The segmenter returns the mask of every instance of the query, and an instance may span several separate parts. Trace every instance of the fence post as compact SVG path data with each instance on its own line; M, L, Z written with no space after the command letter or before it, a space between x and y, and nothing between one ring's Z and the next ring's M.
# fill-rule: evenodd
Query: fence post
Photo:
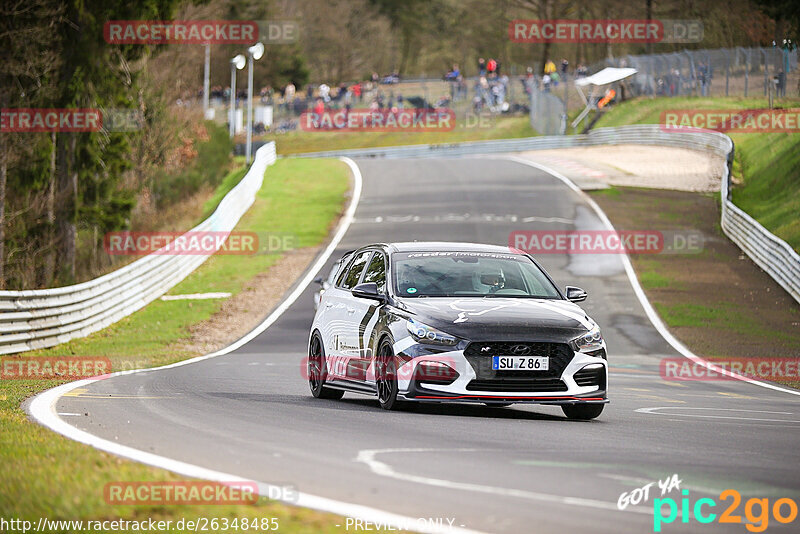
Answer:
M691 96L697 96L696 89L696 73L694 63L694 59L691 52L687 50L683 50L689 59L689 73L691 81Z
M768 70L769 64L766 49L762 48L758 48L762 54L764 58L764 95L766 96L768 93Z
M729 87L730 65L730 54L727 49L723 49L723 53L726 59L726 77L725 96L728 97L729 95Z
M747 87L750 81L750 50L748 49L744 54L745 59L744 70L744 96L747 96Z

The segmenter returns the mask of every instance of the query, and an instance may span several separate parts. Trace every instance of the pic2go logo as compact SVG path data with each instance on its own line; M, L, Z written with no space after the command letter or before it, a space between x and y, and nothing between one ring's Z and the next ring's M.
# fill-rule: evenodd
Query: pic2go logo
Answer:
M790 523L796 519L798 512L797 504L790 498L781 498L774 501L771 508L769 498L751 498L744 504L744 515L748 522L746 529L751 532L762 532L766 530L769 524L770 514L778 522L784 524ZM702 498L695 501L693 506L690 506L689 491L683 489L681 503L681 523L689 523L693 515L695 521L704 524L714 522L718 515L711 511L718 505L712 498ZM674 522L678 515L678 505L673 498L654 498L654 532L662 532L662 524L669 524ZM737 490L726 489L719 496L720 501L727 501L730 497L731 503L719 516L718 523L742 524L742 517L735 514L742 500L741 494ZM663 515L665 505L668 509L668 516Z

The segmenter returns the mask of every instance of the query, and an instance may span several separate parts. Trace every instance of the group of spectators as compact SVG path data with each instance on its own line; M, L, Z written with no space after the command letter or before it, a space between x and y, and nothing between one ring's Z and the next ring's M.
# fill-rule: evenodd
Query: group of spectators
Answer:
M325 82L298 87L290 82L278 90L268 85L259 89L256 97L262 105L273 105L276 117L280 118L273 127L279 130L291 130L297 127L296 119L306 110L322 114L325 110L338 109L367 108L373 110L415 108L438 108L449 107L455 102L468 100L472 91L471 108L476 112L487 110L493 113L524 110L526 104L514 104L510 102L511 81L508 75L501 70L501 63L495 58L478 58L477 63L477 76L469 83L456 62L442 78L449 83L449 94L443 94L428 101L429 96L405 96L393 87L402 80L397 72L381 75L375 72L366 80L353 83L329 84ZM558 69L553 61L547 61L542 76L536 76L530 66L520 80L523 92L528 95L534 87L547 92L566 79L569 66L568 60L563 59ZM215 86L210 89L210 97L217 106L225 106L230 98L230 87ZM247 98L247 87L238 87L236 97L238 106ZM587 74L586 67L580 64L574 74L579 77ZM202 88L196 96L202 99Z

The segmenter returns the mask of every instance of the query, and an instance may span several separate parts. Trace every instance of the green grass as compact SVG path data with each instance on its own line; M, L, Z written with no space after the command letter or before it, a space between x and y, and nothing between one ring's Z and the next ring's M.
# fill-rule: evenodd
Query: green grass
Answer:
M800 134L774 133L766 134L740 134L734 137L740 165L738 171L734 175L741 179L743 184L732 189L733 202L800 253Z
M735 145L735 157L733 176L740 184L733 187L732 196L733 202L753 217L774 234L784 240L796 250L800 252L800 136L796 133L737 133L731 135ZM670 109L760 109L768 106L764 98L727 98L677 97L655 99L641 98L628 101L617 106L598 121L595 128L633 124L658 124L661 112ZM795 100L781 100L781 107L799 107L800 101Z
M674 282L666 276L657 272L648 270L642 270L639 275L639 281L645 289L665 288L673 286Z
M29 421L20 404L27 398L62 382L57 381L3 380L0 384L0 493L0 517L36 520L41 516L65 519L145 519L149 517L167 519L207 517L278 517L281 532L337 532L335 516L290 507L264 500L253 506L108 506L103 499L103 487L109 481L149 481L180 480L175 475L99 452L67 439ZM319 245L327 236L330 226L340 212L348 186L349 169L337 160L288 159L279 161L267 170L264 184L254 204L237 226L237 230L295 235L297 248ZM211 317L221 306L220 300L170 301L157 300L138 312L89 337L72 341L51 349L24 353L26 357L71 355L109 357L114 370L163 364L195 356L175 349L176 344L188 337L188 327ZM279 258L279 253L245 256L214 256L169 293L175 294L212 291L227 291L236 294L257 274L265 270ZM227 187L239 171L234 171L220 187Z
M751 338L778 338L790 341L796 340L793 336L773 329L768 330L754 320L751 314L738 308L732 304L719 302L709 305L688 302L677 304L665 304L655 303L656 309L670 327L695 327L702 324L706 328L722 331L729 330L745 335Z
M261 138L275 141L278 154L282 155L321 151L419 144L444 144L468 141L529 137L538 135L531 127L528 116L520 117L501 117L490 119L488 125L480 125L468 126L465 121L459 120L455 128L451 131L407 132L319 132L298 130L282 134L270 134Z

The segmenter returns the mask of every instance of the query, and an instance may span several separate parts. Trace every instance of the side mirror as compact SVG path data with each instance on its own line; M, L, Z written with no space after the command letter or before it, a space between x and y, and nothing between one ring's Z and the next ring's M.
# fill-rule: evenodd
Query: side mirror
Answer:
M323 279L321 276L314 279L313 282L319 285L322 285L323 283Z
M352 288L352 293L354 297L383 301L385 297L378 292L377 284L374 282L368 282L359 284Z
M565 291L567 300L574 302L581 302L585 300L589 295L582 289L578 287L572 286L566 286Z

